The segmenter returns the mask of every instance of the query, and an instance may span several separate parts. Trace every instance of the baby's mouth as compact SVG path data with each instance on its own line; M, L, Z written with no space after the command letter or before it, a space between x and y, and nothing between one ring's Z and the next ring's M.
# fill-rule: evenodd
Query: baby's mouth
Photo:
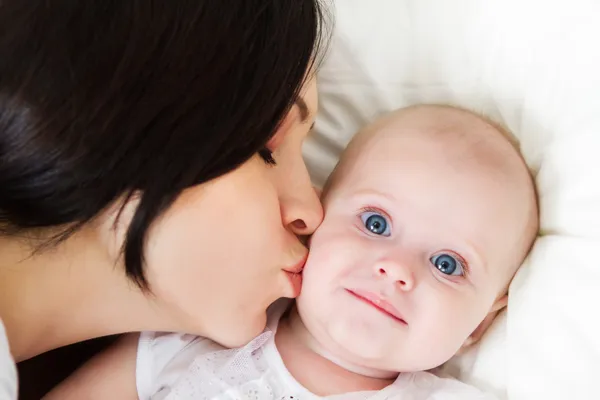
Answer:
M398 310L391 303L377 295L373 293L367 291L363 291L358 289L345 289L348 293L357 299L373 307L384 314L398 322L404 325L408 325Z

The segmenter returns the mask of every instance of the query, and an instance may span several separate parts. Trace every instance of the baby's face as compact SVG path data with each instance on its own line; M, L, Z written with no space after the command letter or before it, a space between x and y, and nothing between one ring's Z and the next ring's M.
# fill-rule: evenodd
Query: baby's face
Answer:
M306 327L321 345L336 356L361 367L398 372L426 370L442 364L454 355L504 294L506 287L525 255L530 242L527 225L531 220L531 192L522 188L527 182L526 170L521 177L509 167L502 168L473 155L469 146L461 143L460 136L422 132L419 124L412 124L410 120L384 124L353 143L334 176L334 181L324 199L325 219L312 238L298 310ZM502 164L509 153L519 162L515 151L502 136L490 137L489 147Z

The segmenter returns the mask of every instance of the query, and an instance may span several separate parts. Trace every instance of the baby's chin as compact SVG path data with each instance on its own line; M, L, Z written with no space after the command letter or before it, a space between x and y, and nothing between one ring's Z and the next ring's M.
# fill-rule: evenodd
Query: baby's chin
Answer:
M379 378L392 378L398 375L398 372L403 370L405 366L398 354L393 351L386 343L388 341L378 341L375 337L361 334L362 332L355 330L349 330L344 326L340 326L336 324L332 324L327 328L328 337L319 340L330 353L330 359L337 364L359 374Z
M366 328L364 333L358 329L350 330L345 326L330 325L327 330L329 336L322 343L326 349L330 351L330 360L350 371L371 377L388 379L397 377L399 373L425 371L433 369L441 365L447 361L445 351L430 353L413 350L408 348L401 343L384 337L378 338L374 335L369 335Z
M319 304L310 301L310 292L305 292L306 299L300 296L295 306L303 325L317 345L313 350L325 358L347 370L369 377L385 379L392 379L402 372L413 372L431 369L443 362L440 351L423 358L423 354L410 344L418 341L411 337L414 333L410 331L410 327L389 327L377 316L370 317L351 312L347 313L323 314L314 308Z

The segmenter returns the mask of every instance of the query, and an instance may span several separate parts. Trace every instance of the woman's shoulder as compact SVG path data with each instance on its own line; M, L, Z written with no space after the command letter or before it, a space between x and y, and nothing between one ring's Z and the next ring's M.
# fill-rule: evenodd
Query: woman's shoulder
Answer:
M8 342L2 321L0 319L0 399L13 400L17 400L17 377L16 368L9 349Z

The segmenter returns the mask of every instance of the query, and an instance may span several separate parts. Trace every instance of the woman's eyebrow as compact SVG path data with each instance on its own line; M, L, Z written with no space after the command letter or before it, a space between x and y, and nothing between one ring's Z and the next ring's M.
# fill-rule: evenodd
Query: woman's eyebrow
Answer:
M307 105L304 99L300 97L298 97L295 102L299 110L301 121L301 123L305 123L308 121L309 115L309 110Z

